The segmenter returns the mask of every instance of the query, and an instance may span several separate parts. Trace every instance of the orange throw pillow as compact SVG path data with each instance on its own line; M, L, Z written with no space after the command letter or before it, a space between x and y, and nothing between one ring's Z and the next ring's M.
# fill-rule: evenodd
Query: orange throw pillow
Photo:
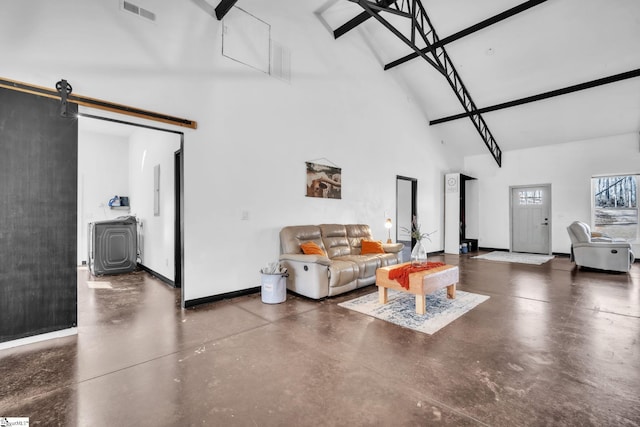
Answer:
M381 241L369 241L363 239L361 243L361 255L370 254L381 254L385 253Z
M305 255L317 255L326 256L325 252L319 245L314 242L313 243L312 241L301 244L300 247Z

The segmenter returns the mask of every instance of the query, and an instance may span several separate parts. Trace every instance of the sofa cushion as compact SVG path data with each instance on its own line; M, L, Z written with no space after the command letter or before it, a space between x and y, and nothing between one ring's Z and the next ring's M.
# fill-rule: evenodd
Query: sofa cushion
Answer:
M313 225L304 225L302 226L291 226L285 227L280 231L281 253L286 254L301 254L303 253L300 245L306 242L312 241L322 248L326 253L326 250L323 245L320 227Z
M358 278L361 279L369 277L375 276L375 270L381 266L381 260L375 255L349 255L345 256L339 257L335 260L348 261L356 264L358 268Z
M356 281L358 279L359 271L358 266L353 262L337 260L332 260L332 261L329 267L329 287L340 287Z
M386 252L383 247L381 241L373 241L362 239L361 244L361 255L374 254L382 254Z
M344 226L345 227L349 244L351 248L350 255L359 255L361 252L361 243L363 239L368 240L373 240L372 234L369 226L364 224L349 224Z
M351 249L349 245L349 241L347 239L347 233L344 225L334 224L323 224L318 227L320 228L323 242L328 257L332 259L334 258L351 254Z

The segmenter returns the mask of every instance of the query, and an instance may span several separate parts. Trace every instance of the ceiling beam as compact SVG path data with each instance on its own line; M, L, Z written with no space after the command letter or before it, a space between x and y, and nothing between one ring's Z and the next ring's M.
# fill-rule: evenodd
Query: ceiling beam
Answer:
M228 12L235 4L238 0L222 0L215 9L216 18L221 21L223 18Z
M350 20L346 23L334 30L334 38L336 39L340 37L348 32L357 26L363 23L370 18L371 18L371 14L365 11ZM396 2L398 0L383 0L380 5L386 7Z
M433 120L428 123L434 125L489 112L495 111L525 104L579 91L596 87L607 84L612 83L631 78L640 77L640 69L636 69L631 71L621 73L614 75L567 87L546 92L539 94L502 103L487 107L476 109L471 111Z
M334 30L334 38L336 39L340 37L357 26L369 19L371 16L368 12L363 12L358 15L350 20L346 23Z
M381 2L379 3L368 0L349 0L358 4L372 17L378 21L443 75L449 84L465 111L470 112L476 111L477 107L445 50L442 46L431 50L428 57L415 43L418 37L429 47L440 40L420 0L407 0L384 7ZM468 116L485 144L499 166L501 166L502 152L482 115L478 113ZM386 12L405 17L411 21L411 33L408 37L381 16L380 11Z
M410 40L406 37L391 24L379 15L379 11L371 8L371 2L367 0L350 0L359 4L369 15L377 20L390 31L394 34L408 46L413 49L416 53L446 77L446 73L445 69L425 54L420 52L420 49Z
M547 1L548 0L530 0L503 12L464 29L440 40L430 46L421 49L422 54L432 52L436 49L492 25L522 12ZM416 52L414 52L389 63L384 66L384 69L387 70L402 64L419 56Z

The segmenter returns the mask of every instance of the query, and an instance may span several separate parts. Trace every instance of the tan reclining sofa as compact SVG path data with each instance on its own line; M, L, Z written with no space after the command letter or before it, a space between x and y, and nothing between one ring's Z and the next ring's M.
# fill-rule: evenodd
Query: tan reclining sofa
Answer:
M296 293L310 298L317 299L340 294L375 283L375 273L377 268L402 263L401 253L404 244L381 244L384 253L361 254L362 240L374 241L369 226L360 224L324 224L319 225L287 226L280 231L281 250L280 263L288 269L287 288ZM314 241L327 255L304 255L301 245Z

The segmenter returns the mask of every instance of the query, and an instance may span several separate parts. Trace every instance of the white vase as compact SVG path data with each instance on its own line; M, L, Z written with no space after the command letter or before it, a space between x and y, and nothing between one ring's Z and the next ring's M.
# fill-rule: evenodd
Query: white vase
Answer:
M422 240L417 240L415 245L411 253L411 266L421 266L426 265L427 261L427 252L421 241Z

